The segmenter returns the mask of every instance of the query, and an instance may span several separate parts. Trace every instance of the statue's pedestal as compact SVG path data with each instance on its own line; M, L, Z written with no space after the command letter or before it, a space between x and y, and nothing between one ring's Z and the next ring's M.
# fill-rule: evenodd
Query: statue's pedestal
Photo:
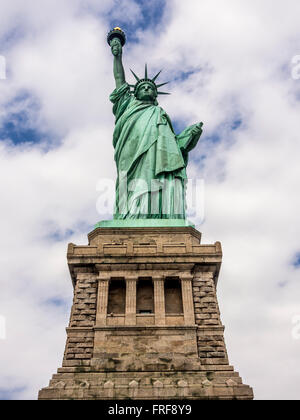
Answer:
M192 227L99 227L89 234L89 246L68 245L68 262L74 287L74 299L67 336L63 365L53 377L49 386L40 391L38 399L237 399L253 399L252 388L243 384L237 372L229 366L216 295L216 285L222 257L221 246L218 242L213 245L200 245L201 234Z

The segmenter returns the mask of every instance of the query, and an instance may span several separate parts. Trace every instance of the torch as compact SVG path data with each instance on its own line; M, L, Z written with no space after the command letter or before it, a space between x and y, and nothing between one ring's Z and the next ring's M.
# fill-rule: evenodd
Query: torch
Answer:
M121 28L117 27L115 27L108 33L107 37L107 41L109 45L114 38L118 38L120 40L122 47L125 45L126 41L126 36L124 32L123 32Z

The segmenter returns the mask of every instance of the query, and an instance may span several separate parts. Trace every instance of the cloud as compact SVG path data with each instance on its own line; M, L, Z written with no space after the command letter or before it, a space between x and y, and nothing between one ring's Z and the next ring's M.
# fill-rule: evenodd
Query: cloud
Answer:
M241 6L241 2L226 3L226 8L216 1L197 5L176 3L173 19L160 43L161 50L168 48L173 67L183 62L187 70L200 68L175 88L176 98L168 99L168 109L187 122L194 122L198 115L205 123L203 141L195 151L196 155L207 154L201 174L195 160L189 172L194 176L204 176L206 184L205 208L206 220L201 228L205 242L222 240L224 254L218 292L223 320L227 327L226 334L230 360L240 370L245 382L253 386L256 398L299 398L295 382L300 377L296 362L299 348L291 336L291 321L293 314L299 312L299 274L290 264L290 260L299 248L299 197L297 193L300 171L297 163L299 152L299 102L291 101L294 85L290 73L281 71L297 52L293 41L300 34L295 18L299 5L294 2L287 10L279 0L270 14L271 2L254 2ZM241 127L229 132L225 121L232 121L237 114L242 121ZM217 133L221 141L210 145L205 139L205 133ZM277 362L286 361L285 372L278 373ZM287 24L279 26L280 13L285 16ZM173 48L170 41L176 27L177 33Z
M0 342L1 360L0 395L4 398L36 398L38 389L44 386L61 363L72 296L72 290L65 258L67 242L87 244L86 235L100 218L96 206L100 193L96 190L99 178L115 179L111 139L114 122L108 96L113 87L112 62L105 36L112 22L124 22L128 36L123 58L130 83L129 66L141 75L146 61L151 74L165 68L159 80L171 80L168 90L173 94L159 100L179 129L198 121L204 121L204 133L190 160L188 177L205 179L205 222L200 226L205 244L221 240L224 254L218 289L218 294L230 362L240 373L245 383L252 385L257 398L298 398L299 371L297 362L300 342L292 338L292 317L299 313L299 269L292 264L300 251L299 236L299 112L299 82L291 79L291 60L298 52L300 2L290 0L288 8L284 0L242 2L238 0L201 2L157 1L150 20L150 8L142 2L81 0L58 2L52 0L23 2L15 0L3 6L0 18L0 54L7 58L8 78L0 81L0 177L1 210L0 229L2 280L0 302L0 314L6 318L7 339ZM13 126L4 125L13 121L26 142L15 141Z

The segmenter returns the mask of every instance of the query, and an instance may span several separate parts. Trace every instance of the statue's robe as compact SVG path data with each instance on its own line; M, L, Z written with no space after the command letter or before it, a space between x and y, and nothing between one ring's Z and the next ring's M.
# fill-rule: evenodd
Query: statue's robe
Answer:
M193 147L196 140L191 132L194 126L189 127L178 136L175 135L170 119L164 110L157 105L144 103L133 96L130 92L129 84L125 83L110 95L110 99L113 104L113 112L116 118L113 143L118 174L116 185L116 198L114 214L114 219L137 218L185 218L185 194L187 155L189 150Z

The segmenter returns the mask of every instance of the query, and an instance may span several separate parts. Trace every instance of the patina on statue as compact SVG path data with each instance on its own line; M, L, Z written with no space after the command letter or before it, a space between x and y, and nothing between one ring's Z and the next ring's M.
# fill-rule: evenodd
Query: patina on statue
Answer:
M166 83L158 85L155 82L160 72L152 79L148 78L146 65L144 78L140 79L132 71L137 83L131 86L126 82L124 68L122 62L122 49L126 40L124 32L120 28L116 28L108 34L108 39L114 59L114 76L116 84L116 88L109 98L113 104L113 112L116 118L113 139L118 176L116 183L116 197L114 215L114 219L185 219L185 191L187 178L186 171L188 160L188 154L196 145L202 132L202 123L192 125L177 136L174 132L170 118L164 110L157 104L157 95L166 93L157 90Z

